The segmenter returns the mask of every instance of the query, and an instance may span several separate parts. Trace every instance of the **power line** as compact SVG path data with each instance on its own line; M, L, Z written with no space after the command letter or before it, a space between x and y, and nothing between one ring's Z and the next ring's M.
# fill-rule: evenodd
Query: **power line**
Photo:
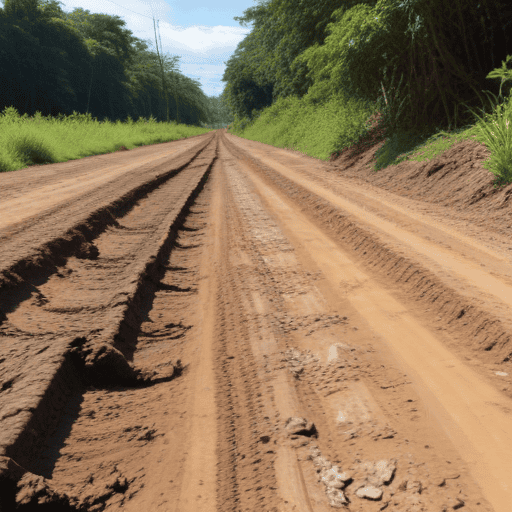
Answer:
M116 3L111 0L106 0L116 5L129 11L139 15L139 16L143 16L148 18L149 19L153 19L153 17L149 17L149 16L138 13Z
M113 0L106 0L122 8L130 11L140 16L146 17L149 19L153 19L153 17L150 17L146 15L141 14L125 7L112 1ZM3 6L5 3L5 1L4 0L0 0L0 2ZM171 25L167 22L163 21L163 22L168 24ZM156 19L159 21L161 20Z
M153 19L153 17L150 17L146 15L141 14L125 7L112 1L113 0L106 0L122 8L139 15L140 16L146 17L149 19ZM169 24L169 25L171 24L163 20L163 22ZM158 18L157 19L157 21L160 21Z

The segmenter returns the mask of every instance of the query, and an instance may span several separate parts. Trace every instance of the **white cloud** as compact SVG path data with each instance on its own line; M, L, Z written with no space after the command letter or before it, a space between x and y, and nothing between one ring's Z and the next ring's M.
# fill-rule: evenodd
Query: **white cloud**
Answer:
M191 53L201 55L212 53L233 53L240 41L242 41L249 30L241 27L217 26L212 27L206 26L192 26L184 28L171 26L166 23L159 23L159 37L161 38L164 51L175 54L181 52ZM138 22L138 29L132 29L135 36L143 39L147 39L151 38L154 43L154 30L152 22L148 19L150 26L150 31L145 23Z

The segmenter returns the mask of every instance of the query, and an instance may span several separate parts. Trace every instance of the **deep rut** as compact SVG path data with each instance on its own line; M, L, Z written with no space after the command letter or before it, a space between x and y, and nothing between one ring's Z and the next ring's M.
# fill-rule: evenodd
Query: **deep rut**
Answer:
M53 267L54 260L66 256L66 248L59 254L58 241L49 241L54 251L38 262L42 271L40 277L30 280L31 268L17 276L19 287L4 281L3 293L4 319L0 328L2 346L8 357L2 358L4 391L0 397L3 432L1 443L3 453L29 471L23 476L19 500L22 504L42 501L74 507L101 507L116 488L125 491L128 484L110 486L110 492L90 493L84 500L59 488L59 481L46 484L41 477L52 477L71 428L82 422L78 415L87 405L82 392L82 386L114 386L125 385L143 388L156 382L169 381L181 374L183 367L178 359L169 359L164 343L152 350L142 343L134 358L138 334L158 291L174 292L161 281L165 260L176 243L176 238L191 206L207 180L216 156L216 141L188 155L189 163L155 178L148 173L148 182L137 188L111 209L106 208L103 215L107 220L98 236L88 240L85 252L82 245L57 268ZM149 442L156 432L150 425L138 425L126 429L121 437ZM22 472L7 470L6 474L17 480ZM174 332L181 322L163 327ZM109 409L119 409L118 405L109 400ZM95 411L93 407L86 414L94 419ZM120 417L110 411L104 417Z

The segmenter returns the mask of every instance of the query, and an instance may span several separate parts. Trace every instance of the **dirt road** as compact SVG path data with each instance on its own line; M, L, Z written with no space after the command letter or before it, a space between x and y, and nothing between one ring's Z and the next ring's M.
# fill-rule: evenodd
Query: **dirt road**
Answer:
M512 511L512 228L511 187L493 190L492 176L480 166L488 153L475 142L464 141L429 163L406 162L373 174L368 167L379 145L357 157L346 156L330 163L243 139L221 130L188 139L0 175L0 509L25 511L324 512L338 507L352 512Z

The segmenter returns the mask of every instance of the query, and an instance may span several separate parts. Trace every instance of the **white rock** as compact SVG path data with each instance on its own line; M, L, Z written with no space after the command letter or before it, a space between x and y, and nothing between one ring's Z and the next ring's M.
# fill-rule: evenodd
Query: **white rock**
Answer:
M322 456L318 456L313 459L314 464L321 467L329 469L333 466L332 465L326 458Z
M337 466L331 466L333 467L328 470L330 471L334 474L336 478L345 482L351 479L351 477L348 473L340 471L342 469Z
M345 482L349 481L352 478L350 474L346 472L341 472L343 473L339 473L337 478L342 481Z
M285 427L289 435L292 435L302 433L308 433L312 431L314 427L312 422L308 421L304 418L294 417L289 417L285 424Z
M392 479L396 466L392 461L380 460L375 465L375 471L374 475L383 483L388 483Z
M312 445L311 447L310 445L310 451L313 457L319 457L321 455L321 451L318 448L318 447Z
M389 482L391 480L396 469L396 464L394 460L381 460L375 463L369 462L365 462L360 465L360 469L366 474L366 479L369 484L377 487Z
M329 470L323 470L321 473L322 482L327 483L336 479L335 475Z
M341 480L337 479L334 479L326 483L327 487L328 487L336 489L342 489L345 487L345 483Z
M373 500L378 500L382 497L383 491L380 489L376 487L370 485L359 488L356 492L356 495L361 498L365 498Z
M406 490L415 493L421 494L421 493L423 489L422 485L420 481L408 481L406 486Z
M329 502L330 506L334 507L339 508L348 503L348 502L343 492L333 488L328 488L326 492Z
M334 466L328 469L324 468L320 474L322 480L325 485L332 488L341 489L345 487L345 482L351 479L346 473L340 473L338 466Z
M508 373L499 371L494 373L497 375L500 376L508 376Z

